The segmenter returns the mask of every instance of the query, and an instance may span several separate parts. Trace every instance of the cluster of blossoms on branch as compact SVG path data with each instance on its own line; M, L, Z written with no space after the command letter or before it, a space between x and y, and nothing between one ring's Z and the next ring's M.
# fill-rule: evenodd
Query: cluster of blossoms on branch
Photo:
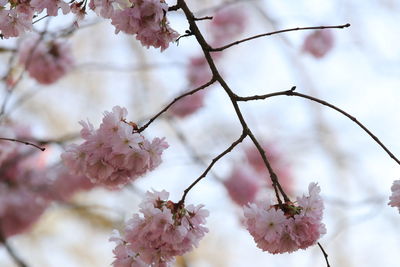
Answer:
M161 163L161 154L168 146L164 139L154 138L151 142L138 132L135 123L126 122L127 110L116 105L110 113L106 111L99 129L95 129L91 123L82 121L80 123L82 126L81 137L86 141L79 145L71 144L61 156L65 165L69 168L72 173L85 176L90 179L93 183L103 185L109 188L118 188L154 169Z
M101 16L110 20L116 29L116 34L120 31L130 34L134 34L139 41L145 46L152 46L156 48L166 49L170 43L176 40L179 34L170 27L166 15L168 7L164 0L90 0L89 7ZM57 16L60 8L63 14L71 12L76 15L78 21L83 19L86 14L86 1L72 1L68 2L61 0L0 0L0 28L1 36L5 38L21 36L24 33L32 30L33 26L33 19L46 10L46 16Z
M305 249L310 246L315 244L322 234L326 233L325 225L321 222L324 208L322 199L319 194L320 190L319 186L315 183L311 183L308 188L309 194L308 196L297 197L296 203L273 204L269 201L265 201L257 203L253 203L248 206L244 207L245 223L249 232L253 237L258 247L264 251L267 251L273 254L291 252L301 249Z
M160 192L156 191L151 192L147 192L144 201L139 205L142 216L135 214L127 223L122 238L118 233L109 240L115 241L117 245L113 252L116 258L113 264L116 267L129 267L152 266L157 267L170 266L173 261L175 256L182 255L197 247L199 242L208 230L205 226L208 211L203 208L203 205L189 205L185 207L182 202L175 203L169 200L168 201L169 193L164 190Z

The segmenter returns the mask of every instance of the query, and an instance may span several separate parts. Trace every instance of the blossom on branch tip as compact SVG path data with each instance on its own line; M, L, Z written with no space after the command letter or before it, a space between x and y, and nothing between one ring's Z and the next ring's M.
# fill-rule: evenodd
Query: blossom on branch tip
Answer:
M67 147L66 151L61 156L65 165L76 175L83 175L90 179L93 183L106 186L112 189L119 188L143 175L159 166L161 162L161 155L168 145L163 138L154 138L151 142L142 135L138 133L132 123L126 122L127 109L115 106L110 113L106 111L99 129L95 129L93 125L89 122L79 122L82 125L81 136L85 141L80 145L73 144Z
M397 181L394 181L391 187L391 189L392 193L389 199L390 199L389 203L387 204L393 207L397 207L399 210L399 214L400 212L400 180L395 180Z
M113 267L134 266L169 266L174 261L174 257L191 251L193 247L197 247L200 240L209 230L204 226L208 213L201 204L197 206L191 205L185 206L179 203L174 203L168 199L169 193L164 190L160 192L156 191L151 192L147 192L144 200L139 206L141 215L135 213L132 218L127 223L124 234L121 238L118 234L110 239L118 244L113 251L116 259L113 263Z
M245 223L249 232L253 237L258 247L264 251L267 251L273 254L291 252L301 249L305 249L310 246L316 244L321 235L326 233L325 225L321 222L324 208L322 200L319 194L320 190L319 186L315 183L311 183L308 188L309 192L308 196L297 197L297 203L286 202L280 205L278 204L273 205L270 201L261 202L256 204L252 203L244 208Z

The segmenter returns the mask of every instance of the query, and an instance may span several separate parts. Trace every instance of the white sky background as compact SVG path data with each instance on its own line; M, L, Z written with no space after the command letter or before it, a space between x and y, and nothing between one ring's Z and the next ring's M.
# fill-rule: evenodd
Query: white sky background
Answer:
M400 2L394 0L290 1L266 1L242 1L241 7L248 13L249 23L242 37L272 31L271 20L275 29L303 26L334 25L351 23L350 29L334 30L335 44L333 50L322 59L316 59L301 52L302 41L309 32L295 32L259 39L230 48L219 65L229 85L238 95L250 95L286 90L296 85L298 91L318 97L332 103L353 115L373 132L396 155L400 155L399 135L400 63ZM399 166L364 132L348 119L332 110L299 98L281 96L264 101L243 103L241 106L250 125L260 139L273 140L290 163L297 195L305 194L310 181L317 181L321 187L326 204L324 221L329 232L320 241L328 253L331 266L349 267L356 266L398 266L398 252L400 248L400 216L397 210L387 206L391 183L399 177ZM12 114L15 119L30 125L39 137L53 137L80 130L77 121L88 118L98 126L104 110L109 110L115 105L127 106L131 120L139 120L155 114L179 92L186 89L184 66L189 57L200 54L193 37L182 39L178 47L174 45L162 53L155 49L143 50L133 38L122 34L114 35L108 21L92 27L80 30L71 38L78 63L96 62L108 65L102 69L78 69L55 85L41 89L30 79L25 80L23 90L40 90L32 99ZM77 200L89 204L106 206L101 212L116 225L105 227L82 220L67 209L53 205L29 234L14 237L10 240L19 255L33 267L111 266L113 244L107 242L111 228L121 228L120 223L136 211L140 197L129 188L121 192L108 192L100 190L77 196ZM250 236L240 225L241 209L232 204L224 188L209 175L188 194L188 203L203 203L210 212L209 223L210 233L201 243L200 249L188 256L188 267L227 266L234 267L257 266L267 267L294 266L299 267L326 266L322 254L317 247L285 255L271 255L258 249ZM205 107L195 115L177 123L177 127L190 138L190 142L208 162L232 143L240 134L240 128L230 103L221 88L213 87L207 96ZM146 130L146 136L166 136L170 146L165 154L163 163L157 170L134 183L141 192L151 188L170 191L172 200L178 200L187 186L204 170L203 166L193 162L165 122L159 120ZM220 176L226 176L232 166L241 162L244 154L240 147L217 163L214 170ZM141 63L175 63L145 72L129 71L111 71L108 66L121 66L124 70ZM172 27L183 33L188 28L180 12L169 15ZM189 1L189 6L196 10L219 3L219 1L197 1ZM13 266L4 251L0 249L0 266ZM323 131L316 126L320 123L330 131ZM64 21L54 21L63 25Z

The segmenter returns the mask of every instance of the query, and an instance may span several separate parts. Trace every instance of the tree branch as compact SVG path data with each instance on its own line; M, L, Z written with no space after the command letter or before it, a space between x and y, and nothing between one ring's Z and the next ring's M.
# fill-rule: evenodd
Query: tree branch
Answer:
M340 29L350 27L350 23L348 23L343 25L329 26L325 26L305 27L299 27L281 30L276 31L257 35L251 37L236 41L221 47L217 48L212 48L208 50L211 52L215 52L222 51L226 49L235 45L255 39L263 37L282 33L286 32L304 30L317 30L333 28Z
M216 81L213 77L209 82L199 87L177 97L163 109L155 115L144 125L138 129L138 131L139 133L143 131L156 119L165 112L175 103L179 100L189 95L191 95L213 84Z
M323 254L327 265L327 267L331 267L330 266L328 259L328 255L325 251L321 244L318 242L317 243Z
M32 146L42 151L45 151L45 148L29 142L15 139L11 138L8 138L0 137L0 140L9 141L21 143L27 145Z
M292 87L292 89L263 95L257 95L245 97L236 96L237 101L263 100L272 97L285 95L288 96L295 96L307 99L318 103L333 109L342 114L351 120L355 123L362 129L389 155L396 163L400 165L400 161L371 131L353 116L341 109L332 104L320 99L307 95L295 92L296 87Z
M240 143L246 138L247 134L244 130L240 137L234 142L225 150L213 159L210 164L206 169L190 186L184 190L184 193L178 205L182 205L184 203L187 193L201 180L206 177L208 173L217 161L230 152L235 147Z

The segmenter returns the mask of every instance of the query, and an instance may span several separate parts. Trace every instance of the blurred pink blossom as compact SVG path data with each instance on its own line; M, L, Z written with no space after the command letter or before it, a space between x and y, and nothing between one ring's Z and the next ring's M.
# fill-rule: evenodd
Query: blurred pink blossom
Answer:
M334 43L334 37L332 31L328 29L324 29L326 30L318 30L308 35L304 41L303 46L303 51L304 51L312 55L316 58L321 58L325 56L333 47Z
M0 232L5 238L26 231L34 224L44 211L48 205L49 201L45 194L50 182L45 175L45 170L43 164L38 164L41 160L36 149L25 145L8 141L1 141L0 144L0 202ZM8 132L7 137L14 135L16 139L21 138L20 128L15 127L10 127L4 132ZM6 147L5 142L14 144ZM28 133L22 133L24 136Z
M245 205L254 201L259 190L260 190L261 185L260 181L257 177L256 178L257 174L252 172L249 168L244 168L241 165L241 169L237 167L233 169L228 179L224 181L224 185L228 192L232 200L239 205Z
M35 36L24 40L20 45L18 53L19 53L19 62L24 65L32 78L33 78L42 84L52 84L65 75L73 66L73 60L70 47L68 43L57 40L47 42L40 40L38 36Z
M213 17L209 26L209 30L212 38L211 44L216 47L221 46L230 41L234 38L241 34L245 29L247 22L247 16L245 10L242 8L235 8L227 7L219 10Z
M272 143L263 142L262 146L266 154L268 160L271 166L278 178L280 183L284 190L290 194L293 190L293 178L292 178L290 166L285 158L283 153L279 151L277 146ZM254 145L245 149L245 151L248 162L259 175L258 177L263 177L264 181L266 176L263 174L269 173L261 156L257 148ZM266 179L269 186L272 186L272 183L270 179Z

